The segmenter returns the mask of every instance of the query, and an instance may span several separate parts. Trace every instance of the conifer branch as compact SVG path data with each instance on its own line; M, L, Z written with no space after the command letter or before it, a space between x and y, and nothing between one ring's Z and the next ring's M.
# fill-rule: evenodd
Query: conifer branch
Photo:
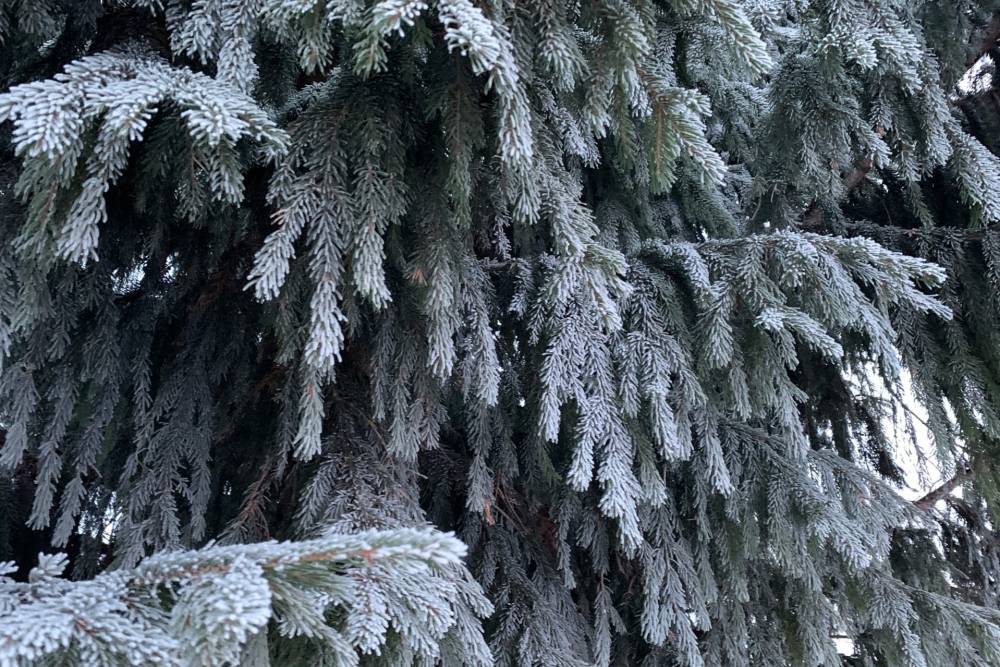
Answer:
M924 228L909 228L896 226L861 222L863 223L847 223L837 226L850 234L876 237L876 239L894 235L912 239L924 238L930 240L948 238L956 238L963 243L971 243L984 241L991 234L1000 233L1000 223L973 228L942 227Z
M345 635L340 641L328 647L344 663L357 662L357 654L379 649L386 641L389 626L420 640L416 652L434 657L458 621L466 622L489 611L489 605L469 584L460 562L466 547L451 535L424 529L400 529L349 534L332 534L311 540L208 547L193 551L157 554L133 570L105 573L90 581L71 582L60 577L67 563L65 555L41 556L27 584L13 582L0 571L0 664L10 665L82 654L83 662L95 655L124 664L195 665L206 649L230 664L239 664L250 636L265 630L273 616L286 632L318 639L333 633ZM37 627L32 619L48 612L56 622L53 627ZM422 579L428 590L414 596L414 584ZM394 611L383 619L382 604ZM425 623L414 635L411 623ZM351 628L370 626L363 633ZM115 644L114 637L131 640ZM130 639L145 636L145 642Z

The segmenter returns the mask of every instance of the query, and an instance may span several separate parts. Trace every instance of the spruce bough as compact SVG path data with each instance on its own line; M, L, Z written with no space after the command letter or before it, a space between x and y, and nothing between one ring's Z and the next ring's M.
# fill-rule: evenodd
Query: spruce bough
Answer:
M1000 469L1000 111L995 104L1000 2L926 0L114 0L0 1L0 238L0 562L0 666L43 665L701 665L1000 665ZM943 478L924 498L905 500L906 466Z

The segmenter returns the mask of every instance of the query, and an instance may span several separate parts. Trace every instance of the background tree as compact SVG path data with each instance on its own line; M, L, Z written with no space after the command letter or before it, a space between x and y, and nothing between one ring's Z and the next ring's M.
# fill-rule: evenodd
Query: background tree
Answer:
M678 665L1000 665L1000 545L994 532L1000 492L1000 188L997 2L926 0L110 0L4 0L0 5L0 117L7 121L0 174L0 424L0 560L0 664L269 664ZM942 470L944 483L913 503L903 499L905 452L920 430L933 445L919 471ZM853 656L837 653L839 637L853 639Z

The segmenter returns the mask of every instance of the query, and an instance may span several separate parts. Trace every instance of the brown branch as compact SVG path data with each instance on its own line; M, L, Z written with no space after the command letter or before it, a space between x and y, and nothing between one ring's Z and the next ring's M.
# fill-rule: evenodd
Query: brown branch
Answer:
M333 549L307 553L297 556L279 556L261 561L258 565L265 570L273 570L279 567L284 567L330 561L363 560L370 566L380 554L379 548L362 548L353 550L343 550ZM221 562L187 568L178 567L159 572L133 576L130 580L132 584L146 586L184 579L194 579L204 576L228 573L232 567L232 561ZM386 558L391 558L395 554L391 554Z
M968 468L962 468L950 478L934 489L933 489L917 500L913 501L914 506L921 510L926 512L933 508L938 501L944 499L952 493L956 487L972 478L972 471Z

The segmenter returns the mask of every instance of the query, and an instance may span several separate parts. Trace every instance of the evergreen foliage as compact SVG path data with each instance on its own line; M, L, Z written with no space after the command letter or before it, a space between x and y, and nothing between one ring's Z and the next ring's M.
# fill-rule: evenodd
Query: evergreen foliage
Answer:
M208 547L190 552L164 552L148 558L133 570L116 570L85 581L69 582L58 578L66 566L66 556L41 556L26 584L0 578L3 597L0 664L15 665L49 659L87 664L170 665L267 664L269 659L265 628L274 615L280 635L290 640L280 661L307 660L314 664L357 665L359 652L375 653L396 664L440 658L456 664L489 665L491 656L478 628L477 615L488 614L491 607L460 565L465 546L453 537L426 530L401 529L394 531L373 531L293 542Z
M1000 2L981 0L0 0L0 212L0 561L0 664L353 665L937 665L1000 665L1000 268ZM917 469L940 472L944 483L913 503L900 496L916 419L931 440Z

